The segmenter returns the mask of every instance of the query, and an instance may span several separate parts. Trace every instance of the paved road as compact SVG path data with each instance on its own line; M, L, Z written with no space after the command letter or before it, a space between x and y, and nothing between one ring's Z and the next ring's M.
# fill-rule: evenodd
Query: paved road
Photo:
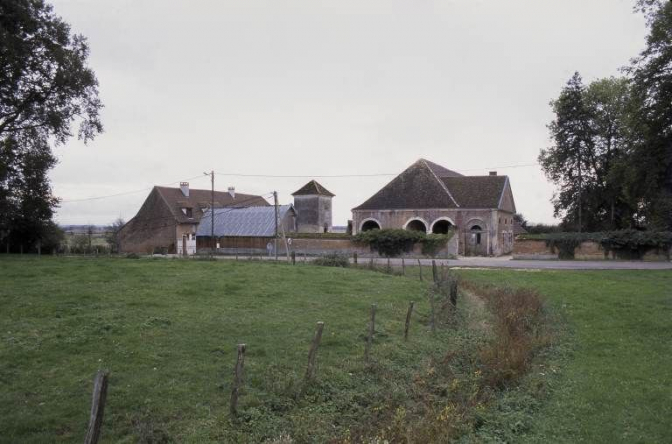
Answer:
M603 261L565 260L514 260L509 256L501 257L461 257L457 259L437 259L437 265L444 264L451 267L482 268L532 269L567 270L672 270L672 262L652 262L607 260ZM396 258L390 260L392 266L401 268L401 259ZM387 265L387 259L379 258L373 260L378 265ZM359 257L359 265L369 264L370 259L363 257ZM406 265L417 265L417 259L405 259ZM431 266L431 259L420 259L422 265ZM231 256L218 256L218 259L235 259ZM297 256L297 262L304 261L303 257ZM265 255L264 260L272 260L274 259ZM280 256L278 260L286 260L285 256ZM308 262L314 258L308 257Z

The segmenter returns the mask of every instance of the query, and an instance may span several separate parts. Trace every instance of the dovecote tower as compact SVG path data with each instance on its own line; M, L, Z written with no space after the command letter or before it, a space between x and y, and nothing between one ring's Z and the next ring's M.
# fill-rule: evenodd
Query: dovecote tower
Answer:
M332 225L332 199L335 195L314 180L312 180L291 195L294 197L294 207L297 213L297 231L301 233L321 233L331 231Z

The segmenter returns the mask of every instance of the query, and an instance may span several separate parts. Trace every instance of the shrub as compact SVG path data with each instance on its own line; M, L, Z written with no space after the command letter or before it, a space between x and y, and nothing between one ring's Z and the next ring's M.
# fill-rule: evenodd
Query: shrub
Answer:
M127 254L126 254L125 258L130 259L139 259L139 255L135 253L129 253Z
M390 257L395 257L405 252L411 251L415 243L419 241L426 236L424 233L399 229L384 229L382 230L372 230L359 233L354 238L355 242L362 244L368 245L372 251L378 252L381 256Z
M454 234L454 230L450 230L447 234L428 234L423 237L420 241L422 248L422 254L428 256L435 257L440 250L446 246L447 242L451 239Z
M341 267L345 268L349 267L349 256L343 255L336 253L331 253L326 255L325 255L318 258L313 261L313 264L322 266L337 267Z

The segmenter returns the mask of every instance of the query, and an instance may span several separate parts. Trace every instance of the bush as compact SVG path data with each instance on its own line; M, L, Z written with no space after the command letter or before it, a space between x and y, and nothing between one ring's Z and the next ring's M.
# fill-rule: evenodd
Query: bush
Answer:
M341 267L345 268L349 267L349 257L345 255L337 254L339 253L331 253L324 256L322 256L314 260L312 263L316 265L334 267Z
M415 243L419 241L426 236L424 233L399 229L384 229L382 230L373 230L362 232L356 235L354 239L357 243L368 245L372 251L378 252L381 256L390 257L395 257L405 252L411 251Z
M139 255L135 253L129 253L127 254L126 254L125 258L130 259L139 259Z
M444 235L440 234L428 234L420 240L422 247L422 254L431 257L435 257L440 250L446 246L447 242L451 239L454 234L453 229Z

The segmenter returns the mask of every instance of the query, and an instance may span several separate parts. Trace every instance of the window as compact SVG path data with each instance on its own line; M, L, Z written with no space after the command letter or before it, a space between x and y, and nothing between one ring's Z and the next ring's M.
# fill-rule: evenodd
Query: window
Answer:
M184 207L186 208L182 208L183 213L189 218L193 218L193 212L191 207Z

